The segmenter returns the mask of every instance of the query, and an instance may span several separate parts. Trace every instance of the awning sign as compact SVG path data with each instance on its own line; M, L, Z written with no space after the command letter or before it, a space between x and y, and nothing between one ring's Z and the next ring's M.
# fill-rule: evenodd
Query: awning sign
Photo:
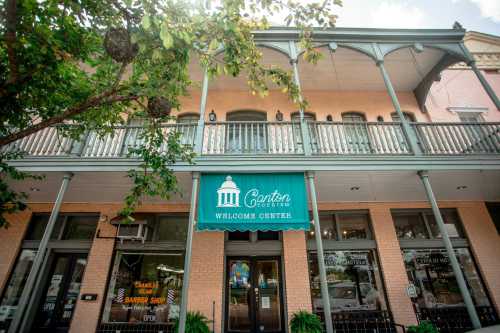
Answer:
M309 230L309 216L307 206L307 197L303 173L260 174L223 173L225 174L202 174L200 184L197 230L257 231L302 230Z

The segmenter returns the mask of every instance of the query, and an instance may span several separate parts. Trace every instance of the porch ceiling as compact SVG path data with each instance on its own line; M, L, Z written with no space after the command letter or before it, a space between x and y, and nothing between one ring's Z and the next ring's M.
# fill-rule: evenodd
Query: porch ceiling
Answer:
M315 174L319 202L416 201L427 201L421 181L414 171L320 171ZM430 171L430 180L438 200L463 200L500 201L500 171L491 170L485 171L469 170L471 171ZM121 202L131 186L125 172L76 172L70 184L63 202ZM30 181L14 183L13 188L29 193L29 202L53 202L59 189L63 174L59 172L47 172L45 180L37 182ZM177 176L182 195L174 195L168 203L189 203L191 192L191 176L189 172L177 172ZM148 198L143 201L149 203L160 203L166 201L155 198ZM460 186L465 186L464 190L456 188Z
M303 91L311 90L369 91L382 91L386 89L380 72L373 59L358 51L340 47L333 53L329 51L327 47L323 46L318 49L322 54L321 60L315 65L308 63L300 56L298 68ZM443 51L426 47L423 52L419 53L412 49L405 48L394 51L385 57L385 64L394 86L397 91L413 91L422 80L444 55ZM235 91L248 90L246 74L242 73L239 77L234 77L223 75L209 82L209 89L214 91L231 90ZM265 47L260 47L263 54L262 63L269 66L276 66L292 72L288 57L281 53ZM203 75L202 70L194 58L189 70L194 81L201 82Z

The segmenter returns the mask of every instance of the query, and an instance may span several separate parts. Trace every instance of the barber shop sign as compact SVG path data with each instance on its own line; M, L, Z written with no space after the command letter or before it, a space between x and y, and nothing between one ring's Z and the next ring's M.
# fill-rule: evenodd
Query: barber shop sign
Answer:
M309 230L309 220L307 206L307 197L303 173L265 174L233 174L225 173L223 174L202 174L200 186L197 229L202 230L256 231L261 230Z

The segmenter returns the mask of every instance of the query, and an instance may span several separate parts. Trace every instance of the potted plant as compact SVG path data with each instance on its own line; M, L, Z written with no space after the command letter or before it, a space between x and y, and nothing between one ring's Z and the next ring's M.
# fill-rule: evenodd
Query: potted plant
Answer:
M186 316L185 333L209 333L211 332L208 326L209 321L202 313L198 312L188 312ZM179 321L178 319L175 321L174 332L178 332L179 326Z
M316 315L307 311L301 310L301 311L294 313L290 322L291 333L322 333L322 324L320 318Z
M410 326L407 331L409 333L438 333L438 331L436 327L429 321L422 321L416 326Z

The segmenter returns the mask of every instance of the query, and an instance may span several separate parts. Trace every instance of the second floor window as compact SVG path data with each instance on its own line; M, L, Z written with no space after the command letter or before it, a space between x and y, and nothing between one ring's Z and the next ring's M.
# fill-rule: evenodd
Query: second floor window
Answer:
M67 214L61 214L58 218L51 236L51 240L92 240L96 231L98 220L98 215L93 215L77 214L73 215ZM24 240L41 240L45 231L50 215L48 214L34 214L31 220Z
M372 233L371 233L369 216L367 212L322 212L320 216L321 238L327 240L337 240L341 241L346 240L368 240L372 239ZM308 239L314 239L314 232L310 231L308 234Z
M414 115L410 113L406 112L403 112L404 117L406 121L410 122L414 122L416 121ZM391 117L393 122L400 122L400 117L397 112L393 112L392 114L391 112Z

